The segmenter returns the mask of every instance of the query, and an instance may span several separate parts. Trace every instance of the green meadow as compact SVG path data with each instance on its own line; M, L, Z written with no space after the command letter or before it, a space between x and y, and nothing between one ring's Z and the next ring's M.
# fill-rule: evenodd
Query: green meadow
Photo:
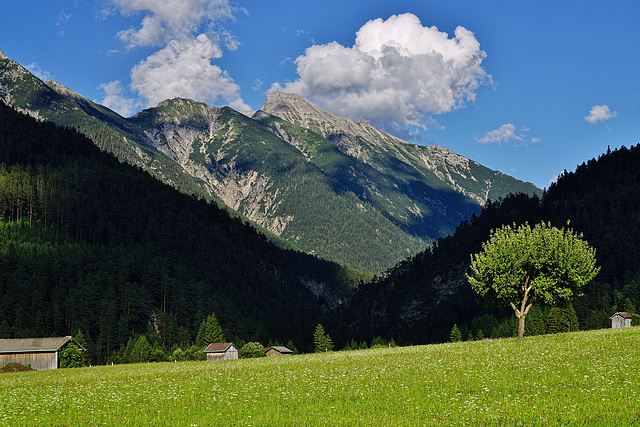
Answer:
M603 330L530 337L521 342L514 339L489 340L433 345L337 352L286 357L213 362L184 362L106 366L0 375L0 425L59 426L236 426L328 426L351 425L363 426L482 425L588 425L619 426L640 425L640 326L621 330Z

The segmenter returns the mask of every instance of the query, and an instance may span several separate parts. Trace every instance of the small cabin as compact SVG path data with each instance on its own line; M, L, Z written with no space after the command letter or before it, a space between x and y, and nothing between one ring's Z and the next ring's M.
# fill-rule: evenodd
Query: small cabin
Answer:
M287 347L281 346L272 346L266 351L266 355L267 357L278 356L287 356L292 354L292 350L288 349Z
M204 351L207 356L207 361L227 360L231 360L238 359L238 348L232 343L211 343Z
M632 315L626 312L617 312L610 317L612 324L612 328L618 328L631 327Z
M71 336L64 337L42 338L8 339L0 339L0 366L4 366L9 363L18 363L36 370L46 370L57 369L59 366L59 352L72 342L82 351L86 350Z

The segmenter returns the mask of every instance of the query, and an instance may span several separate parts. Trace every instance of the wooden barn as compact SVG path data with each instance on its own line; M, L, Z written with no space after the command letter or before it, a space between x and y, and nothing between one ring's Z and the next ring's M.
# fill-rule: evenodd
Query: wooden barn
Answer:
M272 346L266 351L266 355L267 357L278 356L287 356L292 354L292 350L288 349L287 347L281 346Z
M57 369L59 366L59 352L63 350L69 343L73 343L78 346L80 350L86 351L72 336L66 336L64 337L42 338L8 339L0 339L0 366L4 366L9 363L19 363L26 366L31 366L32 369L39 370L44 370Z
M238 348L232 343L211 343L204 351L207 356L207 361L228 360L238 359Z
M632 316L631 314L624 312L617 312L610 317L612 324L612 328L618 328L629 327L631 326Z

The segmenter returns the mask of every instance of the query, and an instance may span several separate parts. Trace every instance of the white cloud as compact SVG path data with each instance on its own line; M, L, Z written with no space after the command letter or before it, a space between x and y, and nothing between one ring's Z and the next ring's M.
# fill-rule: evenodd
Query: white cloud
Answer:
M135 112L136 102L132 99L126 97L124 93L125 91L120 81L116 80L108 83L101 84L98 88L105 93L105 97L100 103L105 106L125 117L129 117Z
M56 25L58 28L58 36L63 36L64 34L64 29L65 23L73 16L70 14L68 14L63 11L62 10L59 14L59 18L57 22L56 21Z
M138 28L131 27L118 33L118 37L127 44L129 48L147 46L161 46L174 39L180 39L191 38L200 32L203 24L208 27L209 36L214 33L213 28L218 21L232 18L234 10L228 0L111 0L124 16L131 16L142 12L146 14Z
M523 145L534 144L540 142L541 138L533 137L527 138L526 133L531 130L525 127L518 128L510 123L501 125L498 129L486 132L484 136L476 141L484 144L499 143L497 144L506 143L512 143L517 146Z
M241 43L233 34L219 26L219 22L232 18L236 10L228 0L109 0L123 16L142 16L139 26L120 31L117 36L126 44L128 49L143 47L159 47L159 50L137 64L131 71L131 91L137 93L143 100L138 103L147 107L154 106L166 99L182 97L213 104L226 101L234 106L250 110L240 96L240 88L226 72L211 62L223 56L221 44L230 50L237 50ZM137 104L127 104L128 99L120 97L121 92L107 92L111 90L115 91L117 87L105 86L106 100L124 106Z
M147 58L134 67L131 73L131 88L147 101L147 106L154 106L166 99L177 97L183 97L214 104L220 100L238 103L240 88L220 67L211 64L211 60L222 56L221 49L204 34L200 34L195 40L178 41L174 39L165 47Z
M617 112L613 111L612 113L607 105L596 105L591 108L588 116L585 116L585 120L591 124L593 124L606 121L617 116Z
M283 84L275 83L271 89L297 93L315 104L340 115L355 119L363 118L377 124L386 124L391 127L408 125L426 127L430 120L426 115L446 113L461 107L468 101L474 101L479 86L491 80L481 65L485 55L473 33L462 27L457 27L453 38L434 27L424 27L415 15L408 13L403 15L394 15L385 21L378 19L367 22L357 33L354 45L350 47L343 46L336 42L311 46L295 61L299 78L295 81Z
M41 80L43 81L47 81L52 79L52 77L51 73L45 70L44 70L34 62L28 65L25 65L26 70L27 69L33 74Z

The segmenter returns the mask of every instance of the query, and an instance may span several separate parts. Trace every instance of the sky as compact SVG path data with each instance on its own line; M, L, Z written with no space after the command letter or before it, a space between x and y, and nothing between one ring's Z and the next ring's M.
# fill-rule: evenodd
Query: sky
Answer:
M491 168L546 189L564 170L573 171L579 164L623 145L628 147L640 143L640 28L637 24L640 4L633 0L608 1L406 0L324 0L320 2L228 0L4 0L0 20L0 50L44 80L53 80L128 117L173 96L191 98L216 106L228 105L238 110L258 110L269 92L276 90L297 93L315 105L352 120L362 119L413 144L442 146Z

